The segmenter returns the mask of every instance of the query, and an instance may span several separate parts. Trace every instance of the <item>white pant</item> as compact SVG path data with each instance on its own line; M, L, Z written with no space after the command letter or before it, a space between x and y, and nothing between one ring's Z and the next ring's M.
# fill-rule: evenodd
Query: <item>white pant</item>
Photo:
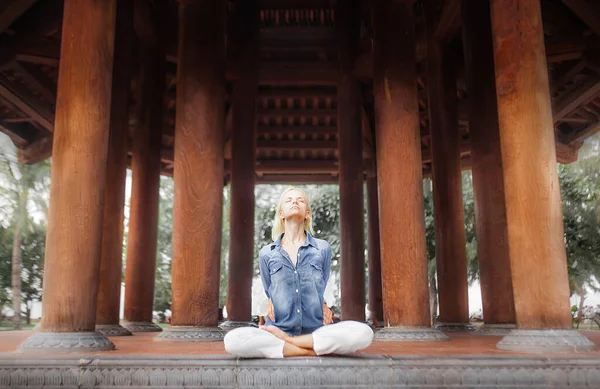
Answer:
M338 323L321 327L312 333L313 339L313 348L317 355L334 354L349 354L366 348L372 343L373 332L368 325L354 321L343 321ZM226 351L234 356L248 358L283 358L283 350L285 342L267 331L252 327L243 327L232 330L225 335L224 344Z

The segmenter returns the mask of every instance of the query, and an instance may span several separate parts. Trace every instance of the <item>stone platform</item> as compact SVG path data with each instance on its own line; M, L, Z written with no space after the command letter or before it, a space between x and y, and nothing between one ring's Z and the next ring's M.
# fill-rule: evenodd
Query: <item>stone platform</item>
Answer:
M478 336L468 333L452 333L450 342L426 342L420 343L376 342L363 352L343 357L290 358L281 360L250 359L236 359L226 354L221 342L193 343L153 341L154 334L136 334L131 337L112 337L118 350L98 353L61 353L47 354L14 352L18 344L31 333L26 331L0 333L0 388L14 387L83 388L92 387L115 388L139 388L154 387L177 388L304 388L438 388L442 387L463 388L600 388L600 352L590 352L545 354L505 352L494 348L500 337ZM582 331L593 342L600 344L600 331Z

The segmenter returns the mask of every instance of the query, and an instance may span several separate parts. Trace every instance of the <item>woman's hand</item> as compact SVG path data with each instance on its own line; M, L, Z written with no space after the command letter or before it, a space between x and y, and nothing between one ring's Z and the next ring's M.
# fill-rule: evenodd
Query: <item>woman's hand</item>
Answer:
M324 303L323 306L323 323L324 325L328 325L333 323L333 314L329 307L328 307L326 303Z
M273 323L275 321L274 314L274 308L271 299L269 299L267 303L267 315Z

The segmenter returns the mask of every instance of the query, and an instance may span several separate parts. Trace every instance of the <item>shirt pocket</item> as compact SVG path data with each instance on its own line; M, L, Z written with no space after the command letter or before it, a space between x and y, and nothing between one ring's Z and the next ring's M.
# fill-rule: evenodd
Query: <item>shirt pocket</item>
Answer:
M273 261L273 262L269 264L269 271L272 283L278 284L279 283L286 278L286 272L287 274L284 264L280 261Z
M314 281L318 283L323 281L323 266L322 261L318 260L320 259L314 258L316 259L311 259L310 264L311 276L314 280Z

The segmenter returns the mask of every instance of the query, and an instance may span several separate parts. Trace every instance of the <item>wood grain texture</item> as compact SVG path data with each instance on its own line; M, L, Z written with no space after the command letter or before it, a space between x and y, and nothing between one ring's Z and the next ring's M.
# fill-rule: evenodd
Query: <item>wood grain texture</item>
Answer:
M501 150L505 190L508 240L517 322L518 327L528 329L571 328L571 319L569 305L569 291L559 186L557 175L555 145L543 32L539 1L521 0L491 0L491 13Z
M258 7L255 0L238 3L234 23L236 30L234 37L240 49L237 58L238 71L239 77L235 80L232 95L232 149L231 172L230 231L230 244L226 309L229 321L251 321L253 264L254 258L254 194L256 155L256 101L258 93L258 46L259 18Z
M360 23L356 1L339 2L336 11L336 32L338 40L339 56L338 113L339 145L339 178L340 204L341 304L342 319L364 321L365 317L364 231L363 208L362 131L362 117L360 91L360 84L353 74L353 65L357 54Z
M115 1L90 1L66 0L64 4L61 55L53 148L52 177L45 259L45 271L43 287L43 315L41 325L42 331L70 332L94 330L95 322L100 261L107 153L109 133L110 102L116 10Z
M106 325L119 323L122 268L125 189L127 165L127 140L129 129L129 104L132 63L133 19L133 3L128 0L119 0L117 4L117 11L115 35L115 48L113 72L110 120L109 141L106 174L105 200L102 237L102 248L96 324Z
M462 197L462 180L460 154L460 140L457 113L457 101L456 80L454 68L455 63L451 49L435 40L435 23L430 10L427 19L427 79L433 172L432 173L434 208L435 240L439 306L439 321L443 323L467 323L469 319L468 300L468 289L464 221L464 213Z
M163 100L165 88L165 69L166 65L164 52L158 45L140 44L138 48L139 52L139 70L135 112L136 122L134 133L131 164L132 176L132 185L130 205L130 216L125 277L125 295L124 320L132 322L152 322L158 226L158 208L161 160L160 156L163 109Z
M489 16L489 3L476 0L463 0L461 5L466 79L468 92L469 126L472 149L471 153L473 161L472 171L475 202L475 216L480 280L484 320L488 324L516 323L508 246L506 213L496 94L491 24Z
M381 254L384 318L386 326L430 326L427 275L420 139L419 126L417 82L415 63L415 45L412 6L388 0L378 0L375 4L375 34L374 91L376 120L377 162L379 182L379 209L381 237Z
M225 0L197 0L181 4L179 10L180 15L178 64L174 178L175 186L173 225L172 300L172 324L178 326L216 326L218 321L218 307L222 216L224 116L225 14Z

